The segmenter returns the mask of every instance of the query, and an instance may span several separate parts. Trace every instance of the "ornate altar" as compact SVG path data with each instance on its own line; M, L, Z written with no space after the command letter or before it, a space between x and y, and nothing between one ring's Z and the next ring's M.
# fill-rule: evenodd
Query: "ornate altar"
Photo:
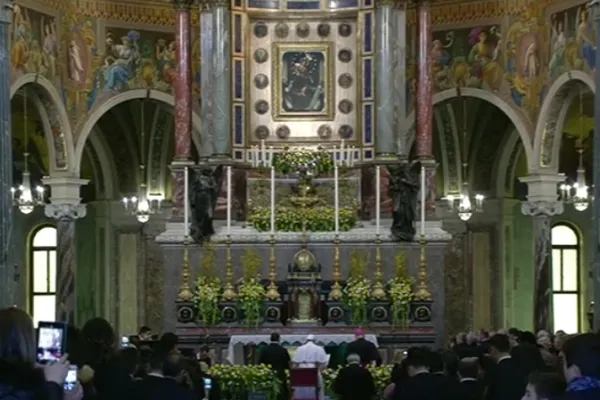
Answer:
M320 305L323 298L321 292L321 265L317 263L315 255L307 249L304 243L301 249L295 254L292 262L288 266L287 289L286 299L291 309L289 314L291 318L289 322L293 325L317 325L320 321Z

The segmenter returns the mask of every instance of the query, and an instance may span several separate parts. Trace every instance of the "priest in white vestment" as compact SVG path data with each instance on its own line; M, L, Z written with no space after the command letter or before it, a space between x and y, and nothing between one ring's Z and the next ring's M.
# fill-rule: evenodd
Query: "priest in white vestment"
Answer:
M292 368L318 368L319 396L319 400L324 400L324 386L321 371L327 368L330 356L326 354L324 348L316 344L315 343L315 336L311 334L307 336L307 342L303 345L297 348L292 359Z

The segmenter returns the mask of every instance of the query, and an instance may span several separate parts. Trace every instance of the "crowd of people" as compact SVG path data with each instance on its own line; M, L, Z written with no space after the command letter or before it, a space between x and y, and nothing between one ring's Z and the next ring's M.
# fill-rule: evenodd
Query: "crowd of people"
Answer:
M15 308L0 309L0 400L165 400L220 400L219 383L208 373L213 361L206 346L197 354L187 354L179 348L176 334L167 333L158 338L153 336L150 328L142 328L138 334L119 344L111 324L100 317L89 320L81 330L68 326L65 355L59 360L41 365L37 361L36 335L32 320L25 311ZM460 333L447 348L435 351L425 347L411 347L395 362L389 383L382 396L388 400L600 400L600 335L593 333L567 335L562 332L552 335L542 331L537 334L512 329L493 333ZM362 331L357 330L355 341L348 345L347 363L338 373L331 388L338 400L371 400L376 394L375 382L367 366L382 363L374 344L366 340ZM290 371L306 368L321 370L327 368L329 358L312 334L291 356L281 344L279 334L273 333L269 347L261 353L260 362L271 366L282 382L281 399L288 399L296 393L288 387L287 376ZM77 383L65 391L65 381L71 365L77 365ZM316 398L324 399L323 379L319 376Z
M38 365L36 335L32 320L26 312L17 308L0 309L0 400L166 400L219 400L219 385L208 373L211 361L205 348L199 354L185 355L177 349L178 338L175 334L167 333L155 341L149 328L142 328L139 335L130 337L127 344L120 343L110 323L102 318L95 318L87 322L81 330L68 326L66 338L66 351L60 360ZM65 381L71 365L77 365L77 381L70 390L65 390ZM211 381L211 391L207 394L206 379Z

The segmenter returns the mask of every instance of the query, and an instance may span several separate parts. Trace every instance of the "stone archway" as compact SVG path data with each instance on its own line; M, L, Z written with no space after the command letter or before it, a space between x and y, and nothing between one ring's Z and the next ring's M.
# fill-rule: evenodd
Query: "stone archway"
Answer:
M550 87L541 108L535 132L534 145L534 168L539 169L549 169L558 172L559 164L559 154L563 128L569 107L577 93L574 89L579 85L583 84L590 88L590 90L595 94L595 85L591 76L585 72L579 71L570 71L559 76Z
M76 137L75 158L74 156L75 165L75 169L79 174L85 143L94 127L99 120L107 111L121 103L131 100L147 98L152 99L170 106L174 107L175 102L173 96L169 94L160 91L147 89L135 89L116 95L100 105L88 116L81 128L77 132ZM201 122L200 118L196 113L192 112L192 131L200 132L201 126ZM201 142L198 136L193 134L192 140L197 149L201 148Z
M27 86L35 97L33 100L41 116L48 145L50 158L49 163L49 173L53 174L56 172L72 172L74 167L74 146L72 133L68 115L59 93L53 84L46 78L38 74L25 74L11 84L10 93L11 100L22 87Z
M529 133L533 130L533 126L526 121L514 108L494 94L486 90L471 88L461 88L461 96L477 98L488 102L493 105L506 114L515 127L523 143L529 166L532 167L533 153L532 139ZM449 89L435 94L433 98L433 105L440 103L458 96L457 89ZM407 149L410 149L415 139L415 132L413 127L409 131L409 136L406 141ZM415 113L413 109L406 120L406 126L414 127L415 121Z

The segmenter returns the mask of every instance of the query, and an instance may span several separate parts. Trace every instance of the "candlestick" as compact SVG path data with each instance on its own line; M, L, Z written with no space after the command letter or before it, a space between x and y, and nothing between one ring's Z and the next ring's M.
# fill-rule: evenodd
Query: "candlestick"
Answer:
M375 199L376 207L376 233L379 237L380 233L380 217L381 209L380 211L381 201L381 193L380 189L381 185L380 178L381 180L380 166L376 166L376 201Z
M268 300L273 301L279 301L281 298L278 288L277 284L276 263L275 246L276 242L275 237L272 233L269 244L270 244L269 272L269 285L265 296Z
M275 171L274 167L271 167L271 182L270 205L270 211L271 209L270 217L270 221L271 235L273 236L275 233Z
M231 251L231 247L232 241L231 236L227 236L226 243L226 249L225 272L225 283L223 292L221 296L223 300L228 301L233 301L237 296L233 282L233 265Z
M384 285L382 281L383 274L382 271L381 244L381 240L379 234L377 234L375 242L375 250L376 254L375 261L375 268L374 281L371 292L371 297L373 300L382 301L386 299L386 294Z
M232 212L232 170L231 166L228 166L227 169L227 235L231 235Z
M192 300L193 294L189 285L189 273L190 275L189 266L189 253L187 235L184 241L183 257L182 268L182 283L178 295L178 300L182 302L188 302Z
M339 177L339 169L337 165L334 168L334 205L335 227L335 234L338 235L339 233L339 185L338 181Z
M340 301L343 296L342 288L339 282L341 278L341 271L340 256L339 247L340 243L339 236L336 234L334 241L334 252L333 267L332 276L333 284L330 291L329 296L329 300L334 301Z
M421 169L421 225L420 230L421 236L425 236L425 222L426 200L426 178L425 167L422 166Z
M265 139L261 140L261 160L263 168L265 165L266 167L266 152Z
M184 234L185 238L189 237L189 217L188 213L189 205L189 171L187 166L184 169Z

